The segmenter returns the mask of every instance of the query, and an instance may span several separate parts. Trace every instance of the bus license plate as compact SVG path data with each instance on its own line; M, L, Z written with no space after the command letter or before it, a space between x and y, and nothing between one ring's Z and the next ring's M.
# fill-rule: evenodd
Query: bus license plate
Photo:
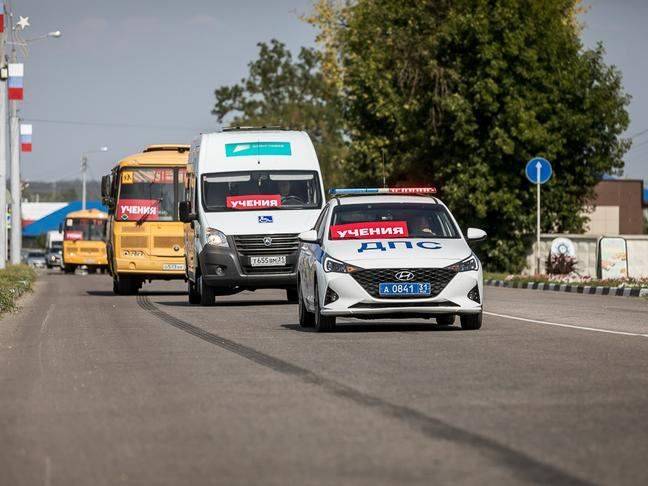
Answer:
M251 265L252 267L259 266L286 266L286 255L283 256L254 256L250 257Z
M185 264L183 263L175 263L173 264L163 264L163 270L174 270L176 271L181 270L185 270Z
M421 282L399 283L388 282L388 283L379 283L379 296L427 296L431 295L431 285L427 282Z

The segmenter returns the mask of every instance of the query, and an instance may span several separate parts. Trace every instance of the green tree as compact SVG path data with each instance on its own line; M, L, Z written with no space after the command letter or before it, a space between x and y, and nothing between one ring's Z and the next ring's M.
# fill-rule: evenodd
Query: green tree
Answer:
M585 218L581 210L592 196L592 190L603 174L620 170L629 142L619 138L630 122L625 108L630 98L624 93L619 71L603 62L603 47L587 50L582 45L577 17L580 0L362 0L339 4L338 10L331 10L334 0L321 0L310 22L327 28L321 38L333 75L341 81L346 126L350 140L350 155L344 171L358 184L372 184L381 181L380 151L386 152L389 183L424 182L438 184L443 200L451 207L463 227L481 226L491 235L481 250L492 269L519 271L533 240L535 192L524 176L524 163L535 155L544 156L554 163L555 177L543 187L543 231L581 232Z
M296 61L283 43L273 39L269 44L259 43L259 55L257 59L249 63L249 75L237 84L230 86L222 86L215 90L216 101L212 112L221 123L225 121L232 125L271 126L283 126L307 131L314 143L326 179L329 184L340 182L340 165L345 153L340 105L336 90L326 80L320 71L321 55L316 49L302 48Z

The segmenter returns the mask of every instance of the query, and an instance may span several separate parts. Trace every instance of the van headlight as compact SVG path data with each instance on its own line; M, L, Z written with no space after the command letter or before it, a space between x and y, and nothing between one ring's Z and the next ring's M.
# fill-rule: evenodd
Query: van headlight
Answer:
M220 247L229 247L226 235L222 232L214 228L207 228L206 233L206 240L207 244Z
M362 269L361 268L343 262L335 259L327 255L325 255L323 262L323 268L325 272L346 273L352 273Z
M457 263L451 265L447 267L447 268L456 272L476 271L479 267L478 261L474 254L467 258Z

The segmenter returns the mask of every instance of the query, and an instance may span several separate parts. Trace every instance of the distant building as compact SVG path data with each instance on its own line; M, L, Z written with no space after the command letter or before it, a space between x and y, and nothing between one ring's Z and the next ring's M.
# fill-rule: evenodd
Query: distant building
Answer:
M585 229L585 234L600 235L627 235L644 233L644 215L648 199L648 191L644 191L643 180L617 179L607 179L599 182L595 188L595 198L593 202L594 210L588 214L590 220Z

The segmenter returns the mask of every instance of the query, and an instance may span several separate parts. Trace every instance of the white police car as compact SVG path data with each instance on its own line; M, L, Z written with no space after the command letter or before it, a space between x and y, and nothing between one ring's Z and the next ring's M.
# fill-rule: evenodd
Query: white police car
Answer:
M334 330L337 316L364 318L389 318L434 317L439 325L451 325L458 314L463 329L479 329L482 323L483 279L481 264L467 243L485 239L486 232L470 227L465 239L446 206L438 198L419 194L434 194L435 188L386 188L382 189L334 189L329 192L334 196L323 209L313 229L300 234L301 246L298 264L299 322L302 327L314 327L318 331Z

